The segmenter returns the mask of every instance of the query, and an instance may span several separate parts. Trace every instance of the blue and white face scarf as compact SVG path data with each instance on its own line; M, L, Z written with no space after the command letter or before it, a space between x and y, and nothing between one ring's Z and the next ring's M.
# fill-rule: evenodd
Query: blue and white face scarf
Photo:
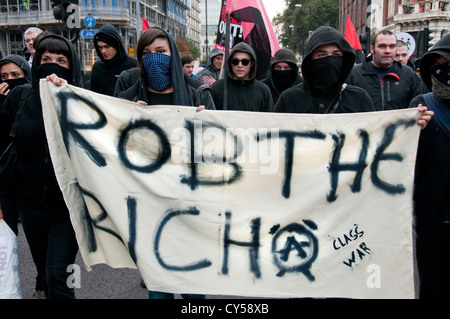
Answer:
M143 66L147 74L147 78L150 86L157 91L161 91L165 89L172 84L171 63L171 58L169 55L158 53L150 53L142 59Z

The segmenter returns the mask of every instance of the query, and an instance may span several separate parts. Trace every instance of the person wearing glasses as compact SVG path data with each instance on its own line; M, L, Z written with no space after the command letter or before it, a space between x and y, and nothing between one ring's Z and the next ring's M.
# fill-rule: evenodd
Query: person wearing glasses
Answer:
M256 55L252 47L242 41L234 46L226 62L226 68L227 76L223 79L216 81L212 86L214 102L217 110L234 110L264 112L271 112L273 109L273 99L269 87L255 78L256 76L257 62ZM224 101L225 91L225 81L227 81L227 101Z

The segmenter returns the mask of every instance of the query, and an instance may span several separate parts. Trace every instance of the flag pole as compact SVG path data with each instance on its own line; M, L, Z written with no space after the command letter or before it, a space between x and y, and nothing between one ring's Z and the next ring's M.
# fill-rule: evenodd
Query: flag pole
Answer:
M228 78L226 66L226 64L228 60L229 55L230 27L230 14L226 12L226 18L225 39L225 50L224 59L225 63L224 74L224 93L223 106L223 110L227 110L228 106L228 86L227 82Z

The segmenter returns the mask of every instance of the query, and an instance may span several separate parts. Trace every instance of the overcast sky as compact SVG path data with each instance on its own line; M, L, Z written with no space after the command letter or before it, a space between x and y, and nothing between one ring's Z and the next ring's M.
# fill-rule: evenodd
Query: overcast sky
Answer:
M262 0L263 3L267 13L270 19L272 20L275 15L279 13L282 13L283 10L285 5L285 1L283 0L284 1L276 0L278 1L270 0Z

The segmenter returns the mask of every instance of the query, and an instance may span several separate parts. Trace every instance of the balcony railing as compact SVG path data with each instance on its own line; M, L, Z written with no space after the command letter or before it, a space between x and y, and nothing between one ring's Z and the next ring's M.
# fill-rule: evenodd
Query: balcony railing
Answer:
M450 3L445 1L417 1L409 0L411 1L406 1L399 5L399 9L398 14L403 14L407 15L412 14L428 13L432 13L439 14L439 12L446 12L450 11Z

